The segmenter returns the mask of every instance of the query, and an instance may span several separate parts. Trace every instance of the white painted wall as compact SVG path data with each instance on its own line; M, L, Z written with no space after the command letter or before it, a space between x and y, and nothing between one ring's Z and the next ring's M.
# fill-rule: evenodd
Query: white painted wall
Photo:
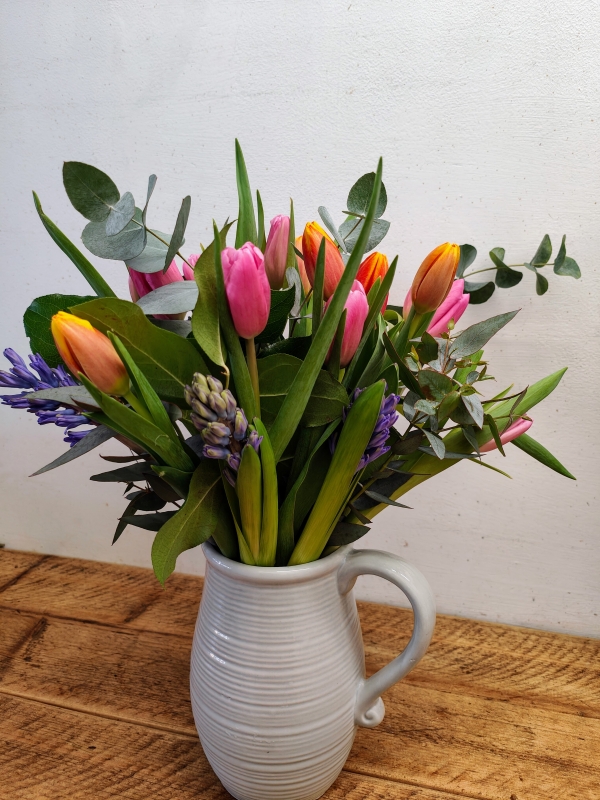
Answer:
M466 463L412 493L413 511L387 511L364 544L397 552L419 565L433 584L441 612L600 636L600 556L598 525L599 272L598 268L600 177L598 158L600 5L594 0L549 0L538 2L476 0L400 3L396 1L182 0L2 0L2 171L0 183L2 302L0 345L28 351L20 317L33 296L54 292L86 292L85 282L49 239L35 215L30 192L36 188L47 212L76 241L84 224L61 190L61 161L84 160L108 171L121 189L141 198L151 171L160 176L150 218L157 227L170 229L184 193L194 196L187 243L208 241L211 218L236 214L233 139L238 136L243 144L253 185L261 189L269 217L285 211L292 194L300 222L315 217L318 204L342 211L349 186L383 154L392 228L384 246L389 255L400 253L401 268L392 300L401 303L416 266L432 247L447 239L475 244L483 255L493 246L505 246L511 263L530 258L545 231L557 244L563 232L584 273L582 281L555 278L546 297L535 297L531 280L466 313L465 323L520 306L523 311L487 351L501 389L508 381L523 386L567 364L571 367L558 391L536 411L534 433L580 478L573 483L537 465L513 447L506 462L497 453L493 461L512 472L512 481ZM35 480L25 476L57 455L63 447L58 429L38 427L29 414L2 409L2 536L7 547L148 565L151 534L130 528L114 548L109 547L116 518L124 506L118 489L88 482L87 477L105 466L95 454ZM395 591L375 579L360 585L363 596L399 603ZM105 277L126 296L124 266L101 261ZM180 558L181 570L202 571L201 554L197 550Z

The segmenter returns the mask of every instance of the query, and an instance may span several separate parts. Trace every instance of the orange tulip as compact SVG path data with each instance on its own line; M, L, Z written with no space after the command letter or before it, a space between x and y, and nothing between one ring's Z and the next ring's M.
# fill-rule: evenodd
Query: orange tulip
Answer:
M332 240L316 222L306 224L302 239L302 250L304 257L304 264L309 281L314 287L314 280L317 258L322 239L325 238L325 263L323 296L326 301L334 292L345 269L345 265L338 249Z
M302 284L305 294L307 294L311 289L311 285L307 275L306 270L303 259L296 254L296 261ZM295 245L296 249L302 252L302 236L298 236L295 240Z
M417 314L423 314L434 311L442 304L451 289L460 258L460 245L445 243L434 249L425 259L418 270L413 281L411 290L414 309Z
M82 372L98 389L110 395L123 396L129 393L130 387L129 376L113 345L106 335L97 330L87 321L65 312L60 311L51 318L51 331L60 356L75 378Z
M379 277L382 282L389 268L388 258L383 254L378 252L373 252L363 261L358 270L356 278L363 286L367 295ZM387 295L382 308L382 314L385 310L387 305Z

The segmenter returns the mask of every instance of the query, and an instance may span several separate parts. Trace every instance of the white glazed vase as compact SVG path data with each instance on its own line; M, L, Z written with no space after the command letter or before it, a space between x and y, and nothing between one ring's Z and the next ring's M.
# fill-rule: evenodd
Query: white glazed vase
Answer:
M196 626L191 659L191 698L196 726L207 758L226 789L238 800L317 800L336 779L349 755L357 726L374 727L382 721L385 709L380 694L404 676L419 662L429 644L435 623L435 606L431 589L420 572L406 561L389 553L343 547L322 560L294 567L270 568L250 566L226 559L211 544L205 544L206 572L203 594ZM370 678L365 680L364 652L358 615L352 588L358 575L375 574L396 584L410 600L415 617L413 634L404 652Z

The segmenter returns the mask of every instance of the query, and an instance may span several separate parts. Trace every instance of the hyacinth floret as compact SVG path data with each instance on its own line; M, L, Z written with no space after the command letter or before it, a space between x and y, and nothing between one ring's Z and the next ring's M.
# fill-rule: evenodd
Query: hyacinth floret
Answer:
M371 437L363 455L357 467L356 472L361 471L365 466L386 453L391 449L386 443L390 434L390 430L398 419L399 415L396 408L401 398L393 392L383 398L378 418ZM344 423L351 407L363 390L358 387L352 394L350 405L344 409L342 416ZM329 441L330 449L333 454L339 434L334 433Z
M39 425L53 424L66 429L65 442L72 446L82 439L90 430L73 430L82 425L89 425L91 420L71 408L63 408L60 403L54 401L27 397L33 392L46 389L80 385L66 371L62 365L52 369L39 354L29 355L29 367L22 357L11 348L4 349L4 355L13 366L7 371L0 371L0 386L13 389L19 388L26 390L17 394L0 396L1 403L19 409L24 409L36 415Z
M224 473L231 484L235 485L235 476L240 464L242 451L246 445L250 445L258 452L262 439L249 423L242 408L238 407L234 397L229 389L225 389L220 381L212 376L206 376L200 373L195 373L191 385L187 385L184 390L185 399L192 410L191 419L196 429L200 431L204 444L202 452L204 457L227 461L227 466Z

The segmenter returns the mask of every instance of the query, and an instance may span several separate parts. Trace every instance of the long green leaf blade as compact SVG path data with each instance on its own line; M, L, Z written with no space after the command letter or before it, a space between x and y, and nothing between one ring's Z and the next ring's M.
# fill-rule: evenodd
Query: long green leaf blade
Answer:
M236 138L235 143L236 169L236 178L239 201L239 208L235 244L237 249L247 242L258 244L256 222L252 194L245 162L239 141Z
M560 474L573 480L577 478L569 472L544 446L526 434L523 434L511 441L513 444L539 462Z
M267 430L259 419L255 417L254 422L258 434L263 437L260 447L260 456L262 468L263 493L262 502L262 519L259 552L257 562L257 566L275 566L278 535L278 486L275 460Z

